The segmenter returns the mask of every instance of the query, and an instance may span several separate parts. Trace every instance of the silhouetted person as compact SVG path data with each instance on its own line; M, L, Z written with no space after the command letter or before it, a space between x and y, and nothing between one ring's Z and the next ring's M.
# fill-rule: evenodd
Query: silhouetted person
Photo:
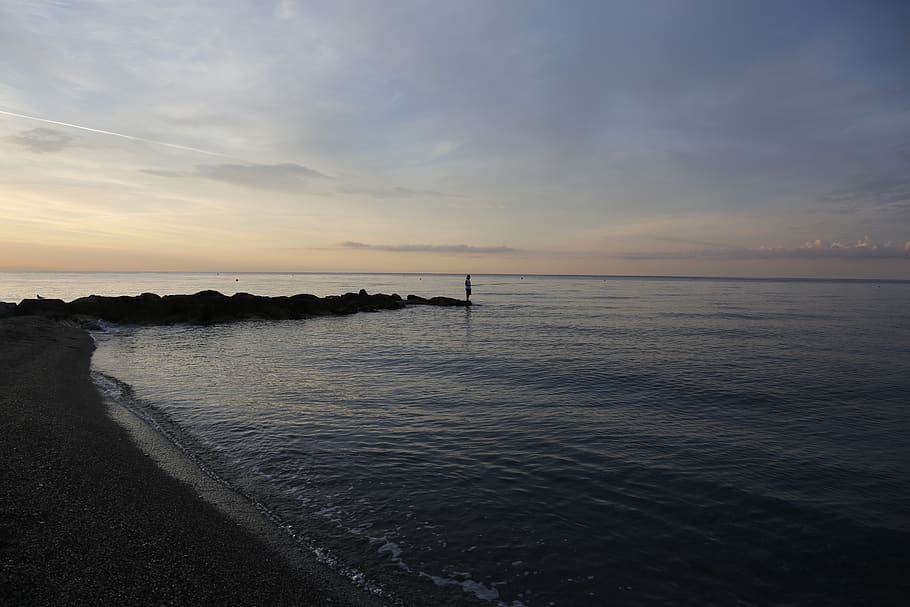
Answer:
M470 302L471 290L471 277L469 273L466 277L465 282L465 286L466 300Z

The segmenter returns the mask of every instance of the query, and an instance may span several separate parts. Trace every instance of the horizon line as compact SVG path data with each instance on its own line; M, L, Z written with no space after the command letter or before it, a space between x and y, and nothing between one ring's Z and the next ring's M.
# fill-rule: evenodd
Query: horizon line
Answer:
M850 277L772 276L754 276L667 274L579 274L498 272L486 273L471 272L471 276L493 276L555 278L652 279L675 280L720 280L743 281L792 282L871 282L910 283L910 278ZM0 269L0 273L95 274L186 274L277 275L368 275L437 276L462 276L464 272L413 272L371 271L257 270L242 270L238 271L222 270L83 270L61 269Z

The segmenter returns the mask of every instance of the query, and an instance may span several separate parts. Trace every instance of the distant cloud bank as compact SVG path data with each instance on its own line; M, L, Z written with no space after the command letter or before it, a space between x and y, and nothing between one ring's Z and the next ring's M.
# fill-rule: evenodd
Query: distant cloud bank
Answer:
M143 172L161 177L174 178L199 177L248 188L292 192L297 191L311 179L331 179L331 177L311 168L295 163L267 164L255 164L223 163L221 164L204 164L196 165L195 171L191 172L151 169L143 169Z
M496 254L516 252L517 250L509 247L501 246L489 247L473 246L461 244L451 245L409 244L402 245L372 244L348 241L340 244L341 247L349 249L383 251L413 253L439 253L462 254Z
M819 239L806 243L795 251L804 255L820 254L825 255L847 255L852 256L865 255L877 257L910 257L910 240L902 243L890 241L879 243L867 237L853 242L845 242L835 241L829 242Z
M402 187L368 188L366 187L344 187L339 189L340 193L361 194L384 199L392 198L403 199L418 197L462 197L462 195L443 192L435 190L424 190Z
M15 144L23 147L34 153L49 153L58 152L70 147L76 138L66 133L58 130L42 127L32 129L21 132L17 135L11 135L7 139Z
M225 182L235 185L259 189L292 190L307 180L313 178L328 178L328 176L316 170L294 163L284 163L280 164L227 164L201 165L197 166L197 174L206 178Z
M346 185L337 178L307 166L295 163L264 164L250 163L221 163L217 164L197 164L193 171L179 171L150 168L141 170L145 173L166 178L200 178L217 181L245 188L293 193L303 191L314 181L331 181L336 184L340 184L334 191L344 194L358 194L384 199L437 198L460 198L462 195L433 190L417 189L405 187L370 187ZM24 145L41 148L32 151L56 151L50 149L58 140L48 136L34 135L15 142ZM68 144L68 140L59 140L60 146ZM34 129L41 131L46 129Z
M830 241L819 239L807 242L798 247L778 247L762 246L754 248L719 248L679 251L655 252L638 252L622 254L621 258L629 260L648 260L708 258L738 260L788 258L811 259L910 259L910 241L902 242L885 241L880 243L867 237L852 242Z

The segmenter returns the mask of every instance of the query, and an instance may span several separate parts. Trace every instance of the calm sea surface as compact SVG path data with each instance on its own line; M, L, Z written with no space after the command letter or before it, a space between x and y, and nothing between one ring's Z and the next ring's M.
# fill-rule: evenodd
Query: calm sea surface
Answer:
M473 309L413 307L400 311L285 322L255 322L203 327L112 327L95 335L94 375L101 388L141 414L151 416L215 473L262 504L306 547L356 582L389 596L422 604L555 605L904 605L910 591L910 282L485 276L474 275ZM97 294L190 293L205 289L266 295L335 294L354 291L463 297L462 276L273 274L6 274L0 274L0 300Z

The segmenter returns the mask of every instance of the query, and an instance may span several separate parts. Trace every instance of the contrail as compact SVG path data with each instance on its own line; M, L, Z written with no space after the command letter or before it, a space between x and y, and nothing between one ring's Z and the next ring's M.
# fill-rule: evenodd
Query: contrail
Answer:
M214 156L231 158L230 156L220 153L187 146L135 136L69 123L16 113L0 109L0 114L51 124L112 136L123 138L129 140L159 145L181 150L188 151Z

